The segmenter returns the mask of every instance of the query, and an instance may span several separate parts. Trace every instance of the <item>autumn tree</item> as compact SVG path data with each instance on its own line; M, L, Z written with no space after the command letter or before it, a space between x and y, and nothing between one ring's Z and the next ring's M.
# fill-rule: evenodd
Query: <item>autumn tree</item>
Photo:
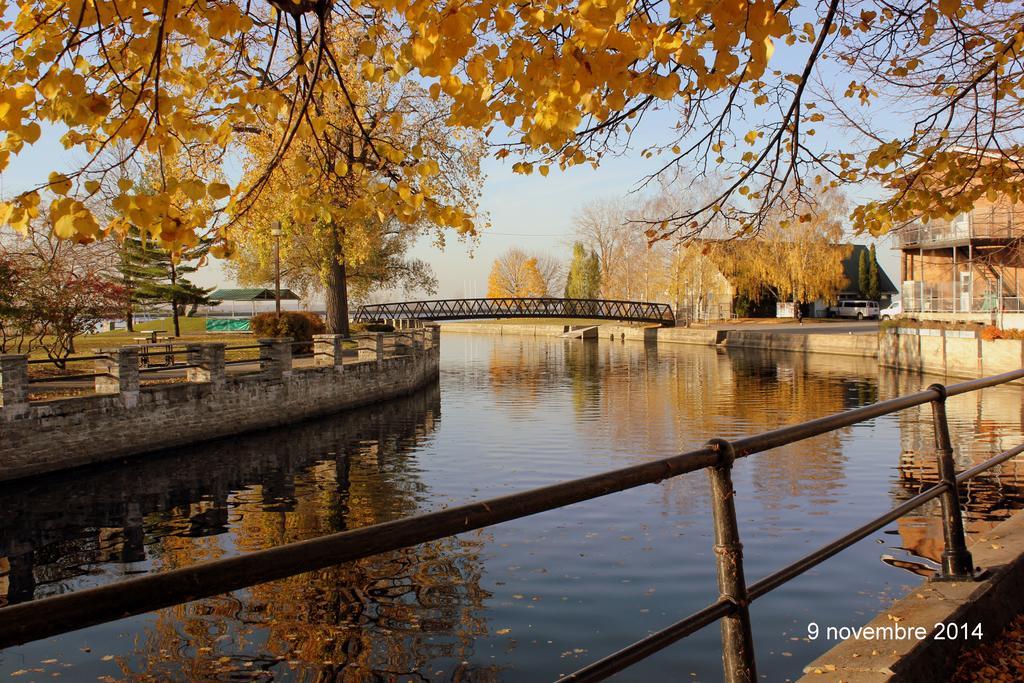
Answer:
M665 290L669 251L664 241L651 244L637 227L636 222L644 219L649 201L645 200L629 204L624 200L606 198L587 203L580 207L573 218L574 231L578 239L597 256L600 274L600 296L607 299L648 300L660 298Z
M5 253L6 249L0 249L0 353L8 353L16 350L20 352L29 340L25 335L26 325L23 302L24 294L25 273L22 267L11 254Z
M245 177L254 186L264 182L267 189L253 205L237 204L237 237L261 264L267 262L274 246L269 227L279 220L282 226L281 246L285 263L291 266L288 276L312 284L314 272L326 297L328 331L348 335L349 268L357 268L364 295L373 284L399 283L432 286L432 278L420 262L402 260L406 246L419 235L431 235L436 243L444 244L446 227L461 235L472 235L480 179L479 162L481 151L479 136L452 128L447 122L450 115L446 102L433 99L423 87L410 79L395 82L382 76L395 70L394 61L365 62L361 78L350 72L357 57L358 44L346 27L332 28L334 54L344 63L351 86L322 88L311 95L305 123L299 125L289 147L275 165L269 161L279 150L275 137L254 132L246 139L249 156ZM267 120L258 130L271 129L274 120ZM390 267L406 267L391 273L384 272Z
M81 335L94 330L101 321L121 317L127 301L127 291L115 280L113 266L114 256L106 244L82 245L60 239L55 235L51 224L41 218L31 222L25 235L2 235L0 242L0 264L7 264L5 280L12 288L0 313L0 342L16 351L27 353L41 347L56 366L64 367L69 356L75 352L75 341Z
M846 284L842 262L850 253L850 246L841 244L846 203L841 195L827 194L817 198L813 208L798 207L798 211L808 211L811 219L801 221L788 214L777 215L775 222L762 228L756 237L723 241L708 246L738 294L757 300L767 293L777 300L804 303L821 299L833 304L839 291Z
M549 294L546 283L538 267L538 257L529 255L519 248L510 248L494 261L488 280L487 298L518 297L543 297Z
M418 291L434 294L438 282L429 263L409 256L407 251L422 230L421 226L405 224L391 218L381 225L375 216L365 220L362 226L350 226L345 235L351 240L362 239L371 241L360 259L346 262L346 289L348 298L354 301L367 301L375 291L400 289L407 293ZM293 230L282 236L281 257L281 277L288 287L301 293L306 298L324 291L331 262L330 255L325 252L325 241L317 230ZM273 281L275 275L274 244L270 234L241 233L236 256L229 263L229 268L240 283L246 286L263 286Z

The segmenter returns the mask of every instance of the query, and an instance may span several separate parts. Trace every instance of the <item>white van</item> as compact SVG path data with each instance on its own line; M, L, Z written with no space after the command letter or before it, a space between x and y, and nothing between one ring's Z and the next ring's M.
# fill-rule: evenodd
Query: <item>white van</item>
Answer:
M894 318L903 313L902 308L901 299L893 302L887 307L881 310L879 315L882 320L889 320Z
M832 310L835 317L863 319L878 319L880 311L878 302L865 300L842 300Z

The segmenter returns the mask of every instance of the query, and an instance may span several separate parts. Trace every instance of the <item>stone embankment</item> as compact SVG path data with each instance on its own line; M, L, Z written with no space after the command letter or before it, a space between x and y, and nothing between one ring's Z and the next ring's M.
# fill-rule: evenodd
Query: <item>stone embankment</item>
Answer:
M321 334L315 338L314 367L297 367L293 364L291 339L259 340L259 371L235 377L226 372L224 343L189 345L187 382L147 386L140 385L138 348L126 347L110 351L107 358L97 361L96 395L30 402L26 356L0 355L0 482L116 459L294 422L411 393L437 379L440 328L430 327L405 332L402 343L378 334L360 340L362 347L346 362L342 336Z
M854 356L859 357L878 357L878 338L872 334L790 333L767 331L727 330L689 328L669 328L630 326L607 324L598 327L598 338L626 341L638 341L713 346L741 347ZM442 330L465 333L560 337L568 330L568 326L536 324L453 323L441 324Z

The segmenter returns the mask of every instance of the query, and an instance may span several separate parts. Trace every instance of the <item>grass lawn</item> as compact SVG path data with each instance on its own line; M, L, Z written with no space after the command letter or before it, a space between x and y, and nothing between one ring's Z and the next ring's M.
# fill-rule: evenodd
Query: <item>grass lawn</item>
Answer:
M182 336L175 338L170 336L173 326L172 318L159 319L136 325L135 331L119 330L78 336L75 340L75 356L94 355L98 350L137 344L135 337L148 330L164 330L160 337L169 337L168 341L178 346L188 343L205 342L222 342L228 345L248 345L254 343L254 336L249 333L206 333L205 328L206 317L183 317L179 319ZM67 370L62 372L52 365L38 364L30 366L32 375L45 375L90 372L93 361L83 361L79 363L69 362ZM228 351L226 355L228 360L244 358L252 358L258 355L254 349L241 351ZM43 359L47 357L45 350L37 347L29 356L33 359Z

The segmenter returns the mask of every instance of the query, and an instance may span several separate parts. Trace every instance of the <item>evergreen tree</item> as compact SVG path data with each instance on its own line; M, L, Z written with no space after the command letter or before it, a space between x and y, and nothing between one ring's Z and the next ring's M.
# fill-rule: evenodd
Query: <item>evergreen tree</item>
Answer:
M137 229L133 229L123 240L119 247L120 259L119 270L121 275L122 283L128 292L127 305L125 313L126 324L129 331L134 331L134 310L138 307L148 306L156 300L151 294L166 272L158 263L160 255L152 242L146 242L142 240Z
M565 288L565 297L577 299L593 299L599 297L600 285L600 270L598 257L594 251L588 252L580 241L573 244L573 255L570 265Z
M126 318L129 331L133 329L133 306L160 303L171 304L174 336L180 336L180 318L188 305L193 313L199 305L207 303L210 290L197 286L185 277L197 270L212 245L212 240L201 240L197 246L183 249L176 260L170 253L152 242L143 238L136 228L122 242L120 269L123 283L130 293Z
M869 286L869 278L868 255L866 251L861 251L859 259L858 276L858 288L860 296L866 296Z
M868 283L867 291L867 295L870 300L878 301L881 293L880 291L879 272L876 256L876 250L875 245L873 242L870 246Z

